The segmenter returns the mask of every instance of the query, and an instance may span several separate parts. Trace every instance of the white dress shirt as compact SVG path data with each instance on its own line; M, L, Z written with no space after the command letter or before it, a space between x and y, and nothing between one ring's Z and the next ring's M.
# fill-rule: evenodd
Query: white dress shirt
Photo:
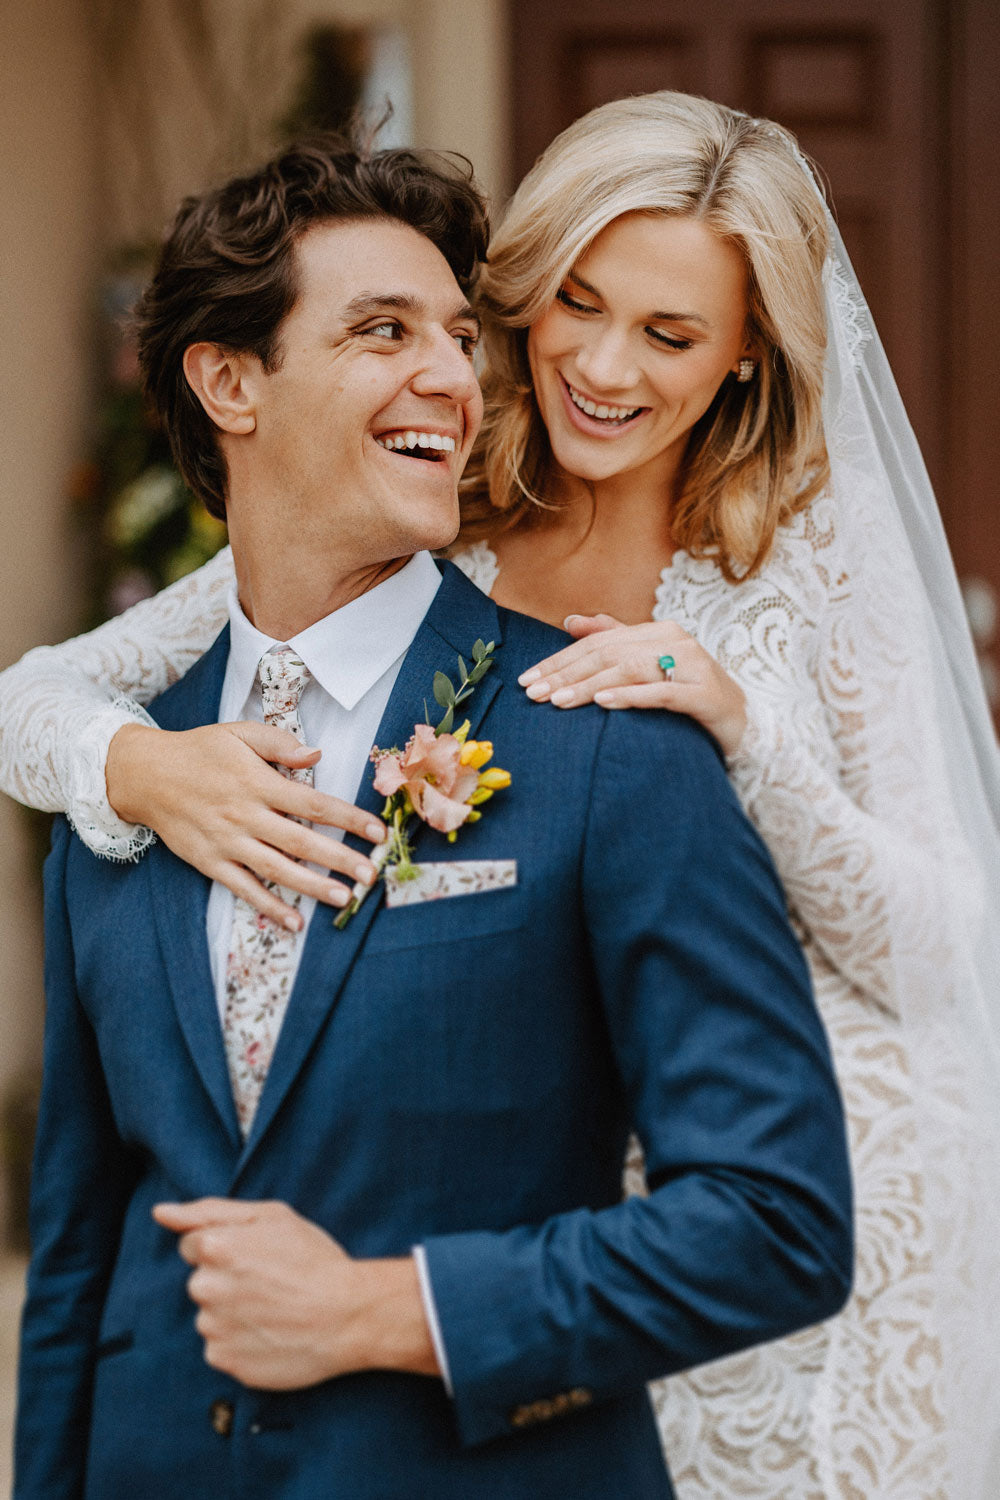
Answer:
M323 751L314 773L316 790L353 802L402 661L440 585L440 574L430 554L422 551L390 578L288 640L314 678L303 691L298 712L308 744ZM255 678L260 658L278 642L258 631L243 613L234 590L229 601L231 644L219 707L219 722L263 719L262 698ZM215 881L210 892L207 911L207 931L213 979L221 1019L225 1006L225 979L235 899L227 888ZM316 899L303 896L298 908L305 922L296 953L300 959ZM342 831L317 824L318 831L341 840ZM421 704L414 704L414 720L419 719Z
M307 743L323 752L313 775L317 790L353 802L403 659L436 594L442 578L429 552L420 552L392 577L288 640L313 676L300 697L299 715ZM230 651L219 706L219 722L263 719L262 697L255 678L261 657L278 642L258 631L244 615L234 589L229 597ZM235 898L226 887L215 881L210 891L206 920L211 968L221 1023L225 1007L225 982ZM451 1392L447 1361L423 1249L417 1245L413 1251L428 1325L446 1387ZM297 969L316 899L302 895L298 908L304 920L295 959ZM338 840L342 831L317 824L318 831ZM420 704L414 706L415 723L420 714Z

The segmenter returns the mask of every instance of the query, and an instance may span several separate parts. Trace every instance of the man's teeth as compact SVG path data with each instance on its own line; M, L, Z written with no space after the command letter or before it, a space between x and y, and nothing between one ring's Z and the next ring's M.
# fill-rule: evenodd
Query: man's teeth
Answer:
M641 407L629 408L597 404L582 396L567 384L571 402L589 416L600 420L621 421L634 417L642 408Z
M430 449L450 453L455 451L456 444L454 438L436 433L422 432L418 433L412 430L385 435L376 438L377 442L389 451L411 449Z

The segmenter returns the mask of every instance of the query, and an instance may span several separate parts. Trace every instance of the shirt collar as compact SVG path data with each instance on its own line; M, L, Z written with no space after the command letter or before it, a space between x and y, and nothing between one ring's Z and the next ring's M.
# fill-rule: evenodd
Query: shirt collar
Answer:
M391 577L288 640L322 688L345 709L350 711L409 647L440 585L441 576L429 552L420 552ZM234 588L229 600L231 636L228 681L238 702L244 703L252 690L261 656L278 642L258 631L244 615Z

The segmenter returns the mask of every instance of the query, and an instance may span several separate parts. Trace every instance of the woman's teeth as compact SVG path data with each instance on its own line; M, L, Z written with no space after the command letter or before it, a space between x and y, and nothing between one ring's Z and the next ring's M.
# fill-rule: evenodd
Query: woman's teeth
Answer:
M422 432L418 433L412 430L375 437L376 442L389 451L428 450L445 453L455 452L456 443L454 438L436 433Z
M640 412L642 407L628 408L598 404L584 397L567 383L567 389L571 400L576 407L592 418L614 422L622 422L630 419Z

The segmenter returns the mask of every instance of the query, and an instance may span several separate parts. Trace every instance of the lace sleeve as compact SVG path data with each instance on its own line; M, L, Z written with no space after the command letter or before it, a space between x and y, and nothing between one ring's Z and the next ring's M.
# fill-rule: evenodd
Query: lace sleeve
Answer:
M212 642L227 619L227 598L234 579L231 551L227 548L205 566L91 632L55 647L38 647L0 674L0 788L21 802L46 811L65 811L80 837L95 853L114 859L136 859L153 840L152 830L120 820L106 798L105 768L108 746L117 729L132 721L153 723L141 705L149 702L186 671Z
M893 943L927 949L944 874L931 851L940 850L942 829L927 830L921 800L921 751L903 743L897 708L887 706L882 724L857 677L851 633L851 580L820 552L811 556L812 576L796 596L785 578L763 610L758 600L742 613L728 642L741 642L737 660L723 661L740 678L748 696L748 727L738 751L729 758L730 775L743 805L767 843L783 880L792 910L817 949L850 982L895 1011ZM876 756L883 786L888 778L898 788L891 808L873 803L871 770ZM809 548L804 544L785 553L802 565ZM953 841L955 879L961 879L959 845ZM906 912L909 932L899 932L899 912Z

